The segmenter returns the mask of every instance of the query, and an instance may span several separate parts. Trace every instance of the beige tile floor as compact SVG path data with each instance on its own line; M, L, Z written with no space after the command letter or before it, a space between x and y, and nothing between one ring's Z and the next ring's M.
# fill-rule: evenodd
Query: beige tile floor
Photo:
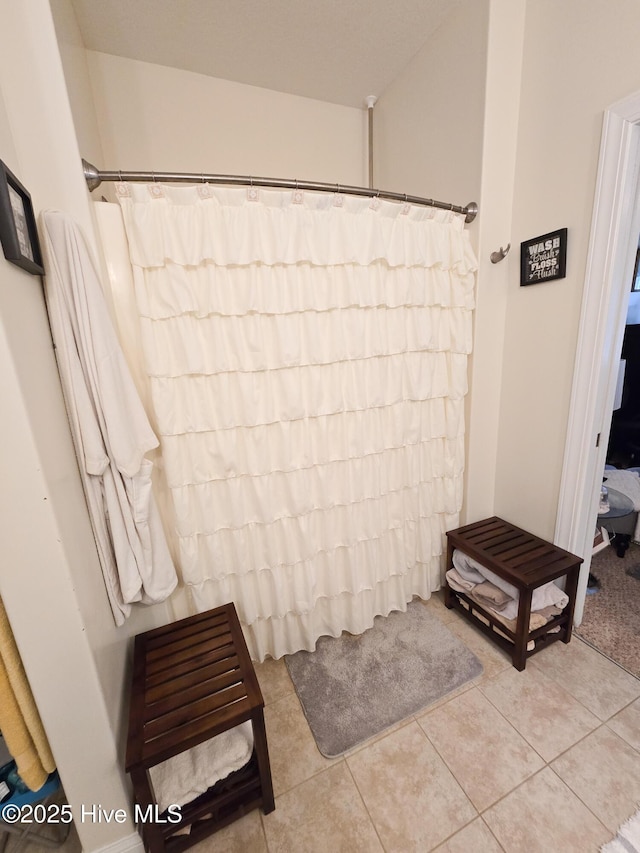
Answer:
M619 825L640 807L640 682L575 637L569 645L556 643L528 661L525 672L517 673L507 656L454 612L446 611L438 594L424 605L450 627L482 661L485 672L475 681L340 759L326 760L318 751L283 661L269 661L256 667L266 704L265 713L277 810L266 816L257 810L191 849L196 853L356 853L360 851L467 853L549 853L555 851L590 853L614 836Z
M318 752L283 661L269 661L256 667L266 703L265 713L277 809L268 817L256 812L195 848L196 853L255 851L298 853L336 851L442 851L531 853L561 850L589 853L613 837L619 825L640 807L640 681L574 637L569 645L557 643L529 660L523 674L512 668L509 657L455 613L445 609L438 595L425 604L480 657L485 670L479 679L339 760L326 760Z

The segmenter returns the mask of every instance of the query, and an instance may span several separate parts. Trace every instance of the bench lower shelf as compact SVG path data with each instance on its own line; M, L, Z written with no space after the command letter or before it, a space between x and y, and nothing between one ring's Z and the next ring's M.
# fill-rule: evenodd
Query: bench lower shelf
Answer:
M164 838L164 848L167 853L179 853L218 830L238 819L263 804L262 791L258 765L255 752L246 765L219 782L194 800L181 807L181 822L172 824L168 821L162 825L162 834ZM160 815L161 822L167 813Z
M493 617L483 608L463 593L449 588L446 593L445 604L448 609L455 609L463 613L465 617L502 648L512 657L515 649L516 635L501 622ZM543 626L539 628L529 632L527 643L534 641L534 648L525 652L527 658L556 641L561 640L567 643L567 629L568 617L565 613L556 617Z

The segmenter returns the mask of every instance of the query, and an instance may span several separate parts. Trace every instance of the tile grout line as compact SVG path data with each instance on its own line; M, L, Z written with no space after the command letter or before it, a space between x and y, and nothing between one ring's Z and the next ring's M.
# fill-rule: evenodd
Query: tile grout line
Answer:
M344 759L347 771L352 781L371 824L382 849L386 853L386 848L378 831L377 827L358 784L349 765L347 758Z
M478 808L471 800L464 787L454 772L426 732L425 735L436 751L441 758L444 764L454 777L473 806L476 810L479 817L483 818L487 811L493 808L545 769L551 765L527 739L522 733L517 730L511 721L506 718L500 709L495 706L489 697L482 693L483 696L491 705L513 731L535 754L543 763L541 767L529 773L526 777L516 784L508 791L503 794L493 802L481 809ZM494 835L489 825L484 821L492 835ZM551 760L553 761L563 753L560 753ZM589 732L583 737L587 737L593 732ZM562 780L567 787L572 790L563 779Z
M611 831L593 811L587 803L582 798L571 786L567 781L563 779L557 771L553 767L549 766L549 768L555 775L558 780L568 788L571 792L588 811L601 826L603 826L606 832L610 833Z
M370 812L350 767L348 759L403 728L411 722L417 722L420 730L428 741L433 747L446 768L451 774L473 807L476 814L474 818L456 830L449 838L453 837L479 817L500 848L504 849L493 833L485 818L486 813L501 802L547 767L549 767L555 776L589 812L597 822L606 832L610 832L610 830L573 789L569 783L565 781L551 764L604 726L613 734L636 752L640 752L639 750L611 728L609 724L617 715L635 703L640 697L637 696L603 720L569 690L565 687L563 683L546 671L540 662L535 661L535 668L554 683L559 684L577 704L599 721L595 728L581 737L561 752L548 761L542 756L534 746L530 744L526 737L517 730L511 721L507 719L503 713L482 690L482 682L487 686L498 679L507 670L508 666L491 676L487 676L483 673L481 680L477 683L470 683L467 689L448 698L431 708L429 706L405 720L404 724L392 729L385 734L371 739L370 743L366 742L358 746L338 760L308 777L313 778L331 767L336 766L343 760L346 764L349 775L353 782L367 814L381 843L380 837ZM418 716L422 717L440 708L444 708L449 703L474 688L478 688L482 694L515 733L524 740L543 763L543 766L531 774L493 803L480 811L469 799L463 787L460 783L456 775L419 723ZM629 674L627 671L595 648L596 653L625 673ZM263 815L262 817L262 827L266 845L269 851ZM286 793L292 791L308 780L304 780L289 788ZM581 637L576 638L590 647ZM296 689L292 684L294 694ZM290 694L284 694L280 699ZM439 843L446 843L447 839ZM634 679L637 676L630 674ZM435 612L434 617L439 618Z

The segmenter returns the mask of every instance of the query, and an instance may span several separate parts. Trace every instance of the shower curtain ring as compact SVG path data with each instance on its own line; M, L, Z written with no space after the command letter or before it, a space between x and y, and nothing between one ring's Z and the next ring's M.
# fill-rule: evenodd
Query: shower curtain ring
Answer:
M122 174L120 170L118 172L119 178L119 180L122 184Z
M204 174L205 173L201 173L201 183L205 184Z
M155 184L156 181L155 172L152 171L152 179Z

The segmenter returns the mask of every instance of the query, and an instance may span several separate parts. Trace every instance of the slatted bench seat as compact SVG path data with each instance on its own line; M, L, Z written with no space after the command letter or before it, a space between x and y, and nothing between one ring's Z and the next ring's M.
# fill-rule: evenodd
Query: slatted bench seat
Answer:
M453 567L453 551L458 549L517 588L519 592L519 604L515 632L511 631L485 608L463 593L453 590L447 583L445 587L445 606L458 610L511 655L514 668L523 671L528 657L558 639L567 644L571 638L579 571L582 559L495 516L447 532L447 570ZM535 589L562 576L566 578L564 590L570 600L560 615L555 617L541 628L529 632L532 596ZM531 640L534 644L533 650L526 647Z
M246 721L251 721L254 741L253 755L248 764L220 781L201 796L182 807L180 823L173 823L161 814L158 821L143 821L140 826L146 849L152 853L178 853L258 806L267 814L275 808L263 712L264 703L234 605L231 603L137 635L135 639L126 760L126 769L132 780L135 801L142 814L157 814L158 807L149 772L150 768Z

